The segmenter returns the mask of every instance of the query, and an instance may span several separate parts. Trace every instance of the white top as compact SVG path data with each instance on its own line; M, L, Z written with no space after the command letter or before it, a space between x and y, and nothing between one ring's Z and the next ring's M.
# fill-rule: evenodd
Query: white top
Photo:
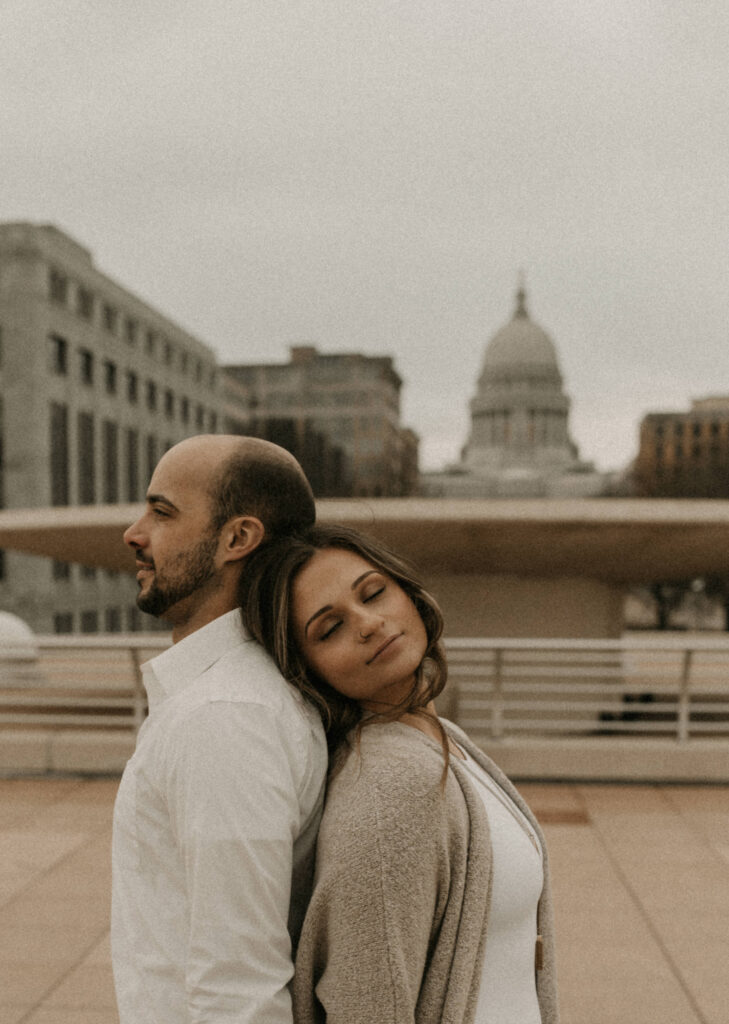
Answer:
M467 754L465 765L484 804L488 818L492 852L493 874L491 901L485 955L474 1024L540 1024L541 1016L537 997L535 973L535 947L537 935L537 910L544 880L541 846L528 821L511 799L488 773Z
M292 1024L288 984L293 972L290 934L298 935L309 888L327 764L326 742L317 713L284 681L265 652L246 635L237 609L211 622L142 667L151 710L122 778L115 806L112 861L112 957L121 1024L223 1024Z

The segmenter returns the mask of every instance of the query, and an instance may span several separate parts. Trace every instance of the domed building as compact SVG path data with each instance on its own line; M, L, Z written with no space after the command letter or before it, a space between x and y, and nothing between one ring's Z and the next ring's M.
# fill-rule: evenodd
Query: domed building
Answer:
M530 318L527 308L525 287L520 283L516 296L516 306L511 320L494 334L486 346L476 392L470 403L471 429L459 463L444 474L432 474L424 477L424 493L444 496L527 497L595 495L602 490L603 480L590 463L580 462L577 448L569 433L570 400L565 391L556 348L548 334Z

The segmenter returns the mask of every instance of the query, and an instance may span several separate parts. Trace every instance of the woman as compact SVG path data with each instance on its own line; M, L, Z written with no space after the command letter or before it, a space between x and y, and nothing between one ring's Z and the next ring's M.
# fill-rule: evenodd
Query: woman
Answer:
M293 993L296 1024L325 1021L329 1024L399 1024L403 1022L465 1024L554 1024L558 1020L551 908L545 846L538 824L509 781L457 727L438 718L433 702L446 682L446 666L440 642L443 621L438 607L401 560L374 540L344 528L322 526L299 539L278 539L253 554L242 577L240 599L244 620L251 633L269 651L286 678L319 706L329 739L332 769L318 843L315 885L297 951Z

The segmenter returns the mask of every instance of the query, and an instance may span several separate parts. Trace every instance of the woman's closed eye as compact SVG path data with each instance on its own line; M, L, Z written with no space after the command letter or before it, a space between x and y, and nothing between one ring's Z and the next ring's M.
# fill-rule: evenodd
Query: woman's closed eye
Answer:
M343 624L341 619L326 625L324 631L319 635L318 639L320 642L329 639L338 629Z

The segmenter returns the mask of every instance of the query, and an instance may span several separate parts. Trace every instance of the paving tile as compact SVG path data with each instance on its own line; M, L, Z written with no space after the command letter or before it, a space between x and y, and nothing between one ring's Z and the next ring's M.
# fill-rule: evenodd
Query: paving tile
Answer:
M5 1005L0 1004L0 1009L2 1013L2 1020L3 1024L21 1024L29 1011L26 1005L17 1006Z
M564 825L553 825L546 828L553 878L557 935L558 973L563 1009L563 1024L582 1024L586 1021L597 1021L601 1024L659 1021L665 1024L696 1024L700 1022L649 927L616 873L599 839L591 829Z
M95 965L84 963L68 974L64 979L45 999L42 1004L44 1008L56 1007L66 1009L106 1009L115 1010L116 1002L111 965Z
M26 1011L36 1005L65 977L69 969L69 962L61 960L39 960L25 961L9 959L3 959L0 963L0 969L2 973L2 986L0 986L0 1018L4 1023L6 1007L25 1005Z
M86 954L104 932L108 921L108 903L80 898L40 900L24 894L0 909L0 963L10 961L64 961L73 965Z
M516 786L541 824L558 823L586 824L586 814L583 800L577 787L573 785L556 783L550 784L531 783L523 782Z
M26 826L35 819L38 813L70 793L80 785L79 780L41 779L0 779L0 828Z
M110 935L108 931L90 951L82 962L87 965L92 965L107 966L111 964L111 952Z
M88 1010L78 1009L60 1009L56 1007L42 1007L35 1010L27 1020L23 1020L23 1024L119 1024L117 1010L107 1009L100 1010L96 1008Z
M107 832L87 841L68 856L37 878L32 888L33 899L62 899L74 894L83 894L84 899L95 901L102 900L109 901L111 892L111 837Z
M0 831L0 862L3 866L17 870L22 869L32 874L43 872L66 857L69 853L79 848L87 840L87 835L82 832L57 831L37 826L31 829L4 829Z

